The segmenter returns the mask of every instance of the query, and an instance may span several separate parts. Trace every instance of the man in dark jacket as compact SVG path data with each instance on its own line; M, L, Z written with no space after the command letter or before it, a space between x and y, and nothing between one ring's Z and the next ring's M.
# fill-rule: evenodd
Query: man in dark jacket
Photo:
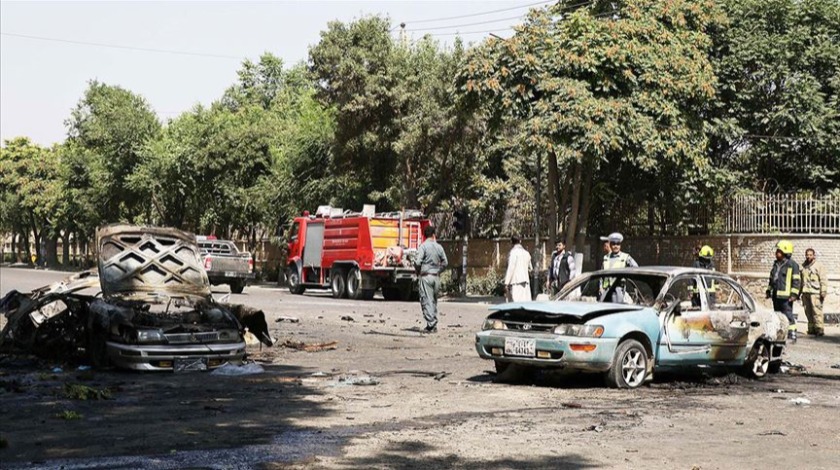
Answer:
M561 239L556 240L556 248L552 255L548 274L549 290L552 296L556 294L571 280L576 276L576 268L573 254L565 250L565 242Z
M801 280L800 267L791 257L793 253L793 244L786 240L780 240L776 246L776 259L770 272L769 283L766 293L768 299L772 298L774 310L782 313L789 319L788 339L795 344L797 335L796 317L793 312L793 303L798 299L800 292Z

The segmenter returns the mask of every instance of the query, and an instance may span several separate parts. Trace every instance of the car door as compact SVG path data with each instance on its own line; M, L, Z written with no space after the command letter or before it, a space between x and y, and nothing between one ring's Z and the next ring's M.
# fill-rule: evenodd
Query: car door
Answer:
M710 352L710 360L716 364L723 364L742 360L747 351L747 344L749 333L751 307L745 299L740 288L731 279L718 275L703 275L702 277L705 288L709 314L709 320L713 331L708 335L712 340L712 348Z
M706 291L700 275L683 275L676 278L669 284L663 299L663 307L660 313L661 332L658 347L657 364L672 367L703 364L708 362L715 341Z

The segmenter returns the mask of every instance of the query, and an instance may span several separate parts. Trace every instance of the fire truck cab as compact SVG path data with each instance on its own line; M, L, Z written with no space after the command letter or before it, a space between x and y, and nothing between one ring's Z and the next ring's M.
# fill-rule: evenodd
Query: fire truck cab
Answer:
M294 218L289 233L287 275L290 293L302 294L306 288L329 288L335 298L372 299L380 287L385 300L410 300L417 297L417 285L413 262L416 252L423 240L423 229L430 224L420 211L413 210L385 213L375 213L373 206L366 204L362 212L353 212L321 205L313 216L305 212L302 216Z

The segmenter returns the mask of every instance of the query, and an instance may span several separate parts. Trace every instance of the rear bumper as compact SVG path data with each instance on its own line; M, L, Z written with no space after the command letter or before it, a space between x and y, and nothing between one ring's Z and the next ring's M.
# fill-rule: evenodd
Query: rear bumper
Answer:
M252 280L256 277L254 273L237 272L208 272L208 278L211 284L219 284L228 282L233 281L238 281L243 280L247 281Z
M586 338L556 335L548 333L521 333L504 330L485 330L476 334L475 341L475 348L480 357L504 362L544 368L565 368L577 370L599 372L609 370L618 342L617 338ZM506 338L524 338L536 340L536 351L550 355L550 358L511 356L504 354ZM572 350L570 345L595 345L595 350L588 352Z
M205 359L208 363L208 370L232 361L236 362L244 359L246 346L245 342L210 344L167 345L129 345L109 341L106 344L108 356L112 364L121 368L146 371L173 370L173 365L176 359Z

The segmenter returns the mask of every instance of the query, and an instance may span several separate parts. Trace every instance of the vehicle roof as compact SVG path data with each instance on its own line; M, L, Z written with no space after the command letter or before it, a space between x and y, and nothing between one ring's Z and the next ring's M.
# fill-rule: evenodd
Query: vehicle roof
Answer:
M698 268L679 266L643 266L641 267L619 268L607 270L602 270L593 272L589 274L595 275L609 272L610 273L627 273L661 275L673 276L683 274L706 274L713 273L726 276L725 273Z

